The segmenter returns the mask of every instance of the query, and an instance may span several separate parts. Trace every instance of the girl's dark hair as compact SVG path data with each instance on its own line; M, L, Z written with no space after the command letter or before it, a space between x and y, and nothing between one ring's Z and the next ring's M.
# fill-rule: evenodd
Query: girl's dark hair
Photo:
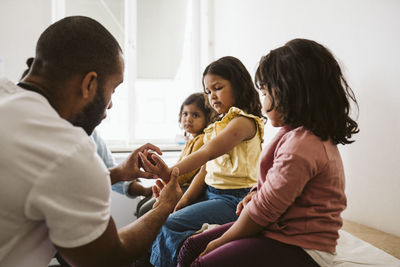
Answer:
M34 60L34 59L35 58L31 57L26 60L26 64L28 68L28 69L25 70L22 74L20 79L22 80L29 72L31 68L32 64Z
M350 110L349 100L354 102L358 111L358 105L353 92L344 78L338 63L328 49L314 41L303 39L295 39L290 41L283 46L272 51L261 59L255 75L255 82L259 89L267 89L273 100L269 111L275 109L282 117L283 123L294 127L304 126L323 140L331 139L336 144L348 144L354 142L350 139L354 133L359 133L358 124L349 116Z
M206 98L204 94L205 93L193 93L186 98L181 105L179 114L179 118L178 122L181 122L181 119L184 106L193 104L203 112L205 116L206 122L205 126L207 126L216 119L216 115L213 109L209 107L206 103Z
M259 95L255 87L250 74L240 60L234 57L229 56L223 57L209 64L205 69L203 73L203 77L202 81L204 91L205 90L204 79L205 75L210 74L218 75L224 79L228 80L231 84L233 90L235 101L234 106L241 109L246 112L254 115L259 117L263 117L262 112L262 106L260 100Z

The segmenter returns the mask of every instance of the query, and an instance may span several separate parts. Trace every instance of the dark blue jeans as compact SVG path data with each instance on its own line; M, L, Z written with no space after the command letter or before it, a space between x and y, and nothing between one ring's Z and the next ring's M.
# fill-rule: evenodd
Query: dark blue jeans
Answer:
M156 239L153 244L150 260L152 264L158 267L176 266L176 260L181 246L185 239L200 229L204 223L215 224L223 224L237 220L236 211L236 205L249 193L250 188L226 190L217 189L209 186L199 202L186 207L171 214L161 229Z

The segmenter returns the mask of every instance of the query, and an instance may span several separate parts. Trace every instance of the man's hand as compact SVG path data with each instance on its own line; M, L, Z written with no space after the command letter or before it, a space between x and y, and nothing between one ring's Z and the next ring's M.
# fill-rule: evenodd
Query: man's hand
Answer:
M178 168L174 168L171 173L171 175L169 179L169 181L166 185L162 180L157 180L155 185L153 187L153 194L156 198L156 202L154 203L153 208L155 208L161 205L171 205L171 212L181 197L182 195L182 191L178 182L179 170Z
M171 171L165 163L160 157L155 154L153 154L139 153L140 158L142 163L143 169L148 172L153 174L153 175L162 179L167 184L170 178Z
M130 181L140 177L143 178L157 178L151 173L146 171L142 171L142 163L139 157L139 153L143 153L143 155L148 155L148 150L152 150L161 155L162 153L160 149L156 146L152 144L148 143L133 151L130 155L126 160L119 165L115 167L110 169L110 175L112 184L121 181Z
M252 198L252 196L256 194L258 192L256 191L252 191L247 194L249 195L247 195L238 203L236 211L236 215L239 216L244 208Z

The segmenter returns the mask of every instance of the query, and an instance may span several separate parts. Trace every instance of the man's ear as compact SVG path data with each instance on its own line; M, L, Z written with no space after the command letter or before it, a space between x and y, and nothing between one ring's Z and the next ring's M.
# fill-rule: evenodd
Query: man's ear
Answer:
M81 83L81 94L84 99L92 99L95 95L98 88L98 84L97 73L93 71L91 71L84 76Z

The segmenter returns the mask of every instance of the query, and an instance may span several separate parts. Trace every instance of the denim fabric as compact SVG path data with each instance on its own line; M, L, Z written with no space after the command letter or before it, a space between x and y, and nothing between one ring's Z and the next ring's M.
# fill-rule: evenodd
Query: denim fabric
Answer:
M124 194L124 191L123 186L124 188L124 183L128 183L126 182L119 182L112 185L112 190L121 194Z
M237 204L249 192L250 188L227 190L218 189L208 186L200 201L175 212L170 215L165 223L162 227L156 239L153 244L150 261L153 265L159 267L176 266L176 260L180 247L187 237L188 237L201 228L203 223L218 224L223 224L234 221L238 218L235 213Z

